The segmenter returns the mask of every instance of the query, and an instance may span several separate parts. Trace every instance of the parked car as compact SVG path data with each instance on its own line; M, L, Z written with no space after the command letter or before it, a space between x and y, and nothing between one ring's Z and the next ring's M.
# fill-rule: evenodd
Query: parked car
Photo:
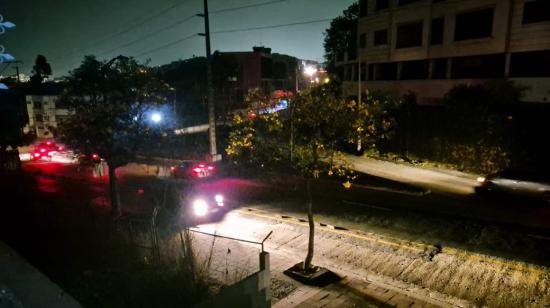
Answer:
M505 171L483 177L478 178L478 181L482 184L476 189L478 193L501 192L527 196L541 197L550 203L550 178L547 173L519 170L507 170Z
M192 179L205 179L214 177L216 173L216 168L214 164L200 161L189 160L181 163L177 165L170 167L170 171L173 177L177 178Z

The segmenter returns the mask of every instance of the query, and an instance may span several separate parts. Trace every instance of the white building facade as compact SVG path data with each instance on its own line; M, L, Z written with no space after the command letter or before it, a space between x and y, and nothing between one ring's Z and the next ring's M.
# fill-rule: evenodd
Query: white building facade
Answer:
M411 91L416 95L418 103L436 103L454 86L461 83L474 84L493 79L509 79L529 88L523 100L529 102L543 103L550 102L550 0L362 0L358 25L358 49L355 56L346 55L337 59L337 65L342 73L344 93L349 96L357 96L359 91L378 90L401 96Z

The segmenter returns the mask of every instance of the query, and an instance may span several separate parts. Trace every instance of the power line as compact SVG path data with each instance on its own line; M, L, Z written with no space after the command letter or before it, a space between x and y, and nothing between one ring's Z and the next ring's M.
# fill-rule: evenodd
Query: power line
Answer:
M145 40L151 37L152 36L175 27L176 26L184 23L188 21L194 17L196 17L195 13L194 15L189 16L182 20L176 22L169 25L156 30L148 34L142 36L136 39L124 44L117 47L104 52L99 53L98 55L102 55L107 54L120 49L130 46L134 44Z
M275 0L273 1L269 1L261 3L247 5L238 7L222 9L211 11L210 10L209 14L213 15L211 14L223 13L238 10L245 9L254 7L258 7L280 3L287 1L288 0Z
M183 1L174 4L160 11L155 14L148 17L137 23L133 23L129 26L120 31L112 33L96 41L88 46L92 46L103 42L114 37L130 32L136 28L141 26L154 19L165 14L171 10L175 8L184 4ZM53 60L73 54L77 52L85 50L87 48L79 48L74 50L69 53L59 57L53 59ZM133 19L138 20L139 18Z
M265 26L254 27L237 29L226 30L216 31L210 32L213 34L231 33L238 32L252 31L259 30L278 28L293 26L300 25L319 23L333 20L333 18L327 18L323 19L320 19L308 21L291 23L277 25Z
M148 50L139 54L134 56L134 58L137 58L147 54L149 54L165 48L170 47L177 44L192 38L198 36L198 34L194 34L186 37L172 42L158 47L150 50Z

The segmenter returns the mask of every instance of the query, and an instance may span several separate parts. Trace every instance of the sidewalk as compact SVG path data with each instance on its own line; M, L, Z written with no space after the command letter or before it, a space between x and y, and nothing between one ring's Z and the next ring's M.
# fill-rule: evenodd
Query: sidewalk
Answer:
M392 280L374 273L366 273L364 267L361 271L345 265L356 257L362 262L368 260L360 255L352 256L347 253L340 253L340 265L328 261L326 257L329 251L342 250L343 246L337 247L325 237L317 239L315 265L327 267L343 279L338 282L322 287L305 285L285 276L283 272L303 259L307 245L303 231L288 225L283 225L265 220L260 221L248 218L238 213L228 215L224 221L200 226L199 231L254 241L264 237L270 230L275 231L266 243L266 250L271 254L272 296L273 307L283 308L290 307L461 307L468 306L467 301L449 297L430 290L407 287L396 283ZM202 234L194 234L197 246L203 259L211 249L214 251L210 276L219 281L234 283L231 279L241 276L241 279L257 270L256 258L260 250L258 246L229 240L223 238L212 241L212 237ZM286 285L291 292L280 292L278 285ZM359 242L355 241L354 250L365 250ZM368 259L372 260L377 253L370 251ZM379 255L380 259L387 260L387 257ZM341 240L337 240L341 245L345 245ZM323 231L319 230L317 234L322 235ZM394 262L388 260L388 265ZM238 225L241 229L234 229ZM279 292L282 296L276 297Z
M24 307L33 308L44 307L75 308L82 306L44 275L36 269L9 247L0 240L0 307Z
M456 194L473 194L475 191L475 187L479 185L476 179L477 175L470 174L443 169L414 167L387 161L378 160L366 157L359 157L352 155L346 155L346 158L356 171L420 187L430 190Z

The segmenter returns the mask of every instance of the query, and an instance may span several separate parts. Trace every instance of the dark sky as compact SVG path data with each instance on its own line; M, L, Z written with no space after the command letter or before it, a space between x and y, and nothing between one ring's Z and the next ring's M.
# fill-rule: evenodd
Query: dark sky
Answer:
M0 0L0 14L18 26L0 37L0 43L18 60L24 61L20 73L30 74L36 54L44 54L48 59L56 76L62 75L79 64L84 54L93 54L101 58L110 58L119 54L135 56L141 61L151 58L151 65L168 63L174 60L205 55L204 38L192 35L204 31L203 18L191 16L202 11L203 0L4 0ZM273 51L322 62L323 52L323 32L330 25L328 21L277 28L223 33L214 32L295 23L334 18L355 1L351 0L209 0L209 7L211 11L212 50L229 51L250 51L253 45L271 47ZM231 8L268 3L273 3L236 10L224 10ZM163 46L188 37L188 39L167 47ZM12 66L2 74L14 74ZM154 48L158 50L143 55ZM164 31L158 31L163 28L170 28Z

